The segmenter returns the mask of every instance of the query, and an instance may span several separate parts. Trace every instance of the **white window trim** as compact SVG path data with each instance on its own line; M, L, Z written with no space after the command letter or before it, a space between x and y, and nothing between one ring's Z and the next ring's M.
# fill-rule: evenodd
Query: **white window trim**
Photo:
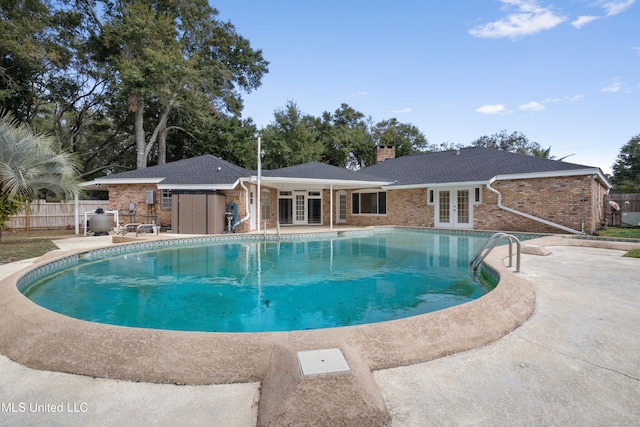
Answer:
M473 187L472 198L473 196L472 203L473 205L477 205L482 204L482 196L483 190L482 192L482 187ZM476 190L478 193L478 198L476 201Z
M269 189L263 189L265 188L261 189L261 205L264 205L266 200L269 208L269 216L268 218L264 218L264 211L263 206L260 206L260 212L261 220L270 220L271 218L271 208L272 210L271 201L271 193ZM266 196L265 198L265 194L266 192Z
M171 189L162 189L161 192L161 208L169 209L172 208L172 193ZM165 197L165 193L168 193L168 197Z

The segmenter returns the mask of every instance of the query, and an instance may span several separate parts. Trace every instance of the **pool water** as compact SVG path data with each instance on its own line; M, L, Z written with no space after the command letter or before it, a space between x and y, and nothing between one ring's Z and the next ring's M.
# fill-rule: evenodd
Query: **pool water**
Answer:
M191 331L242 332L285 331L338 327L398 319L443 309L476 299L490 291L491 287L472 278L467 264L487 238L481 237L389 230L350 236L308 240L223 243L143 251L96 260L81 260L78 264L35 282L22 292L38 305L68 316L89 321L133 327Z

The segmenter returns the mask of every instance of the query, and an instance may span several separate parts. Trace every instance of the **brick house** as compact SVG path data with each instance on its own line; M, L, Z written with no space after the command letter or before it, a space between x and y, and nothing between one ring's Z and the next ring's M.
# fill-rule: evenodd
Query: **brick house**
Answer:
M604 197L612 186L599 168L484 148L468 148L394 158L394 147L378 147L376 164L357 172L320 163L310 163L274 170L250 171L210 155L193 158L107 176L85 183L86 187L107 186L110 210L119 210L122 222L157 223L179 233L209 234L222 232L231 224L234 231L245 232L286 225L396 225L489 230L589 234L598 229L605 219Z

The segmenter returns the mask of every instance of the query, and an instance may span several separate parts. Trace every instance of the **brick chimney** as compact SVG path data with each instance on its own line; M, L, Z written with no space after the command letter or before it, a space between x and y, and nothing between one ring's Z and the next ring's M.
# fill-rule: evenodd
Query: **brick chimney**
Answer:
M395 157L395 146L379 145L377 146L376 147L376 163L379 163L389 159L394 159Z

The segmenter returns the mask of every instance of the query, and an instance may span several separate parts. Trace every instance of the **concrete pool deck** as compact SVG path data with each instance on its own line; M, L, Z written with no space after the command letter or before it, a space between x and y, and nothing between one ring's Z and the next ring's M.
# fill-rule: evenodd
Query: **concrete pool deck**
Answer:
M640 260L620 257L631 244L587 241L549 237L534 243L551 249L550 256L523 255L521 274L501 271L504 280L526 281L535 292L535 312L519 327L466 351L444 353L420 364L408 360L390 369L376 359L379 355L352 336L346 336L332 343L356 342L355 348L365 351L345 354L355 370L366 371L373 359L373 381L337 381L326 388L321 379L303 380L327 394L327 402L333 402L331 394L341 396L339 386L375 388L384 403L373 402L370 410L388 414L387 418L343 418L356 425L379 425L390 420L391 425L529 425L533 424L572 425L633 424L640 416ZM319 401L291 401L308 405L293 409L297 418L277 418L278 405L268 401L289 398L292 391L312 395L282 366L271 367L258 381L227 385L201 385L179 386L167 384L136 383L29 369L0 355L0 425L58 424L63 425L104 425L106 419L113 424L191 424L255 426L260 414L262 425L277 425L281 421L312 425L335 424L318 416ZM281 360L291 359L291 352L279 345L271 354ZM374 332L363 335L365 341L387 341L392 338ZM501 263L505 254L496 249L489 259L490 263ZM0 274L12 273L9 269L26 268L28 261L16 266L0 266ZM310 339L313 344L324 344L324 337L316 334ZM63 405L62 412L47 411L47 405ZM470 322L484 322L481 318L471 317ZM398 346L397 353L405 353L403 346ZM332 412L340 413L342 408L334 407Z

